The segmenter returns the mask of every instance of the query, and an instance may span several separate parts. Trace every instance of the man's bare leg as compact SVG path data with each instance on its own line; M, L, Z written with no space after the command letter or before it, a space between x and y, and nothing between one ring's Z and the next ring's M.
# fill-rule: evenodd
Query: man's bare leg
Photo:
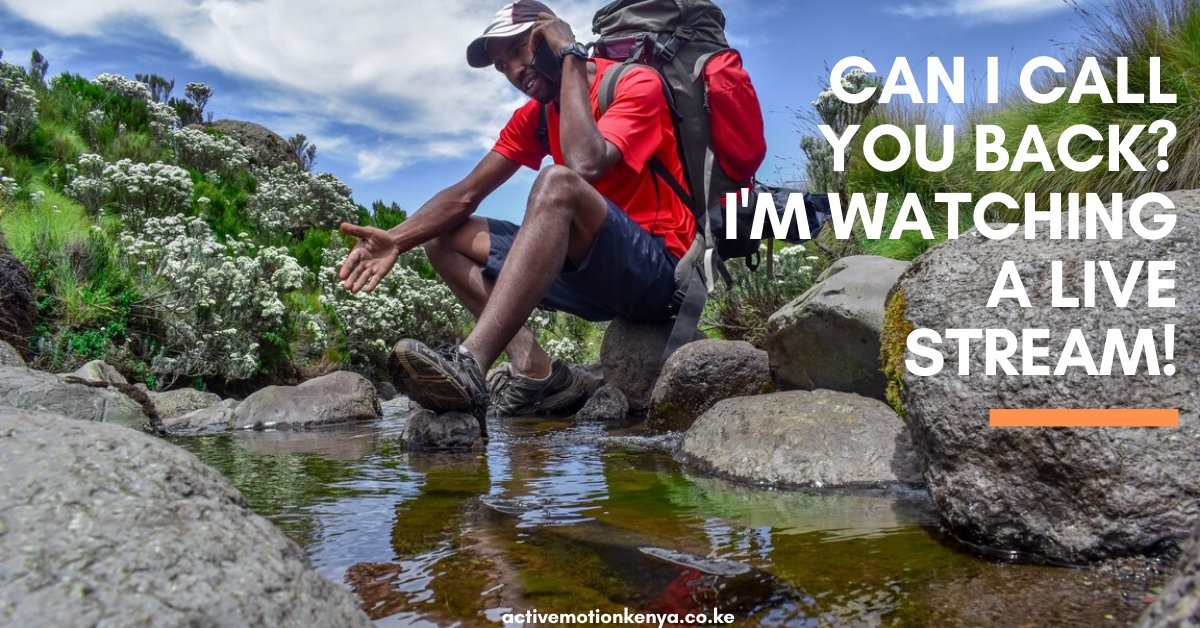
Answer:
M473 331L463 345L485 370L498 358L507 343L516 337L535 308L559 274L568 259L577 264L584 260L607 217L608 203L591 185L576 173L562 166L550 166L541 172L531 191L526 215L500 275Z
M484 276L482 270L487 263L490 250L490 236L485 218L472 217L454 232L430 241L424 247L432 265L459 300L478 320L493 293L494 285L492 280ZM538 380L549 375L551 367L550 358L538 344L534 334L523 326L504 348L518 373Z

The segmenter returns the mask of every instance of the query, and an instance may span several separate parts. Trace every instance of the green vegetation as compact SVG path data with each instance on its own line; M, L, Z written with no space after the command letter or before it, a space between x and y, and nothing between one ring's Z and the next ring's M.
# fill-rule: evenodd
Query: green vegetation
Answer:
M419 250L404 256L393 283L376 295L355 297L336 287L335 272L350 243L333 229L343 219L390 229L407 217L401 208L377 202L373 212L353 203L349 189L330 175L309 173L317 152L301 135L290 140L303 167L252 168L248 150L211 129L183 128L203 120L212 88L188 82L184 100L169 98L175 82L149 73L132 80L111 74L88 79L66 73L46 81L48 62L35 52L28 69L0 60L0 236L31 274L38 318L31 345L35 367L56 371L71 370L86 360L105 359L134 379L155 387L181 382L221 389L238 380L279 381L349 365L365 371L383 371L383 348L407 334L446 339L462 335L467 318L445 287L432 284L432 269Z

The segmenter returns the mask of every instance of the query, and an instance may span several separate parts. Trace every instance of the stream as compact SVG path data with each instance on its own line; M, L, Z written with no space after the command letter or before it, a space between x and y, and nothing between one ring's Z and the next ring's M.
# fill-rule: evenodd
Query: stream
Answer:
M795 492L748 487L692 473L671 459L672 438L568 420L515 420L492 424L487 453L456 455L408 455L397 443L408 413L385 405L385 417L376 423L308 432L243 432L174 441L226 475L252 505L305 549L318 573L353 590L378 626L498 625L506 613L536 610L540 612L719 612L735 614L736 625L1126 625L1135 619L1163 581L1164 567L1150 560L1129 560L1084 570L983 560L942 540L926 494L907 490Z

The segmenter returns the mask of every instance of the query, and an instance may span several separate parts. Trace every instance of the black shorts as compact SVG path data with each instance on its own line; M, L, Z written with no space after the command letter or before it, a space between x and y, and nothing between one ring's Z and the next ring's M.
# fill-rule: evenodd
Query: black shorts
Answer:
M619 316L636 322L646 323L667 321L672 316L671 303L675 288L674 272L678 260L666 249L664 237L651 235L609 200L608 215L589 252L581 264L575 266L568 262L541 302L539 307L549 310L566 312L594 322L611 320ZM498 278L520 227L509 222L489 218L490 252L484 275L494 280Z

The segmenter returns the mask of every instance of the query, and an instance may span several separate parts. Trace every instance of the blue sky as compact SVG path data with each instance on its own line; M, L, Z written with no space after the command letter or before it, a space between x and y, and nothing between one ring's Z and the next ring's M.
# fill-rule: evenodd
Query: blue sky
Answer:
M465 47L503 2L499 0L108 0L0 0L0 46L9 62L25 64L36 47L51 61L50 73L71 72L90 78L101 73L153 73L176 79L176 97L188 81L204 82L216 88L208 107L217 117L259 121L285 136L303 132L319 146L317 170L332 172L351 186L359 204L381 199L415 211L431 194L462 177L488 149L521 97L493 70L472 70L465 64ZM898 55L921 67L926 56L966 56L969 74L994 55L1014 78L1024 61L1043 54L1062 56L1062 44L1076 40L1073 12L1063 0L915 0L911 2L723 0L732 41L743 53L764 105L770 154L761 174L767 181L795 180L802 169L799 132L816 133L793 114L808 110L828 67L844 56L865 56L884 73ZM524 170L484 204L479 213L519 222L533 172ZM590 16L605 0L546 0L574 26L580 40L590 37Z

